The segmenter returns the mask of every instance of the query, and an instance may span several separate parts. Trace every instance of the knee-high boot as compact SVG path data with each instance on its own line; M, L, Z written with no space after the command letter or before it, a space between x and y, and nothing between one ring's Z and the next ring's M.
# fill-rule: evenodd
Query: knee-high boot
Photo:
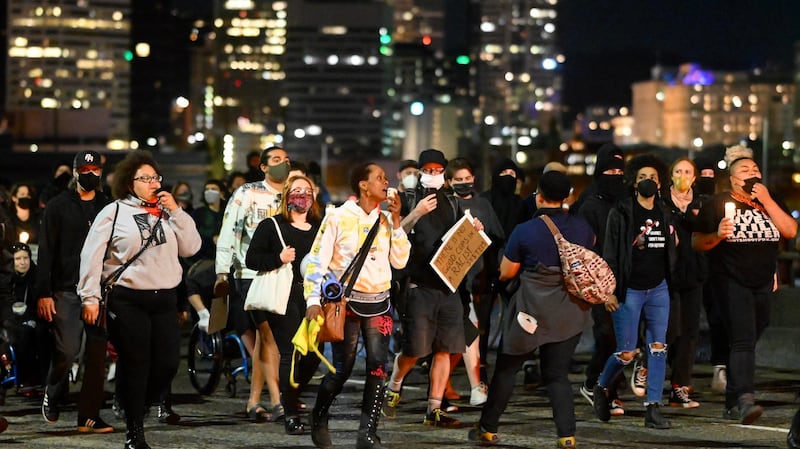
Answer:
M385 391L384 380L376 376L368 375L365 382L364 401L363 399L360 425L357 438L356 449L378 449L382 448L380 439L377 435L377 429L380 417Z
M324 383L319 387L316 402L311 414L311 435L313 443L318 448L329 449L333 446L328 428L329 410L336 396L326 389Z
M126 440L124 449L151 449L145 440L143 420L138 420L128 419L127 421Z

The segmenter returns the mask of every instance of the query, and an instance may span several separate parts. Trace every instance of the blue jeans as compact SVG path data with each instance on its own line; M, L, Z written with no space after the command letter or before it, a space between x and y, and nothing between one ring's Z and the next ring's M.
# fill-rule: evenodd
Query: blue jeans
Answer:
M606 389L615 377L630 361L623 361L619 355L624 352L631 352L636 350L640 317L644 316L646 329L646 342L649 349L647 380L647 403L661 403L662 393L666 370L666 332L669 319L669 305L670 299L666 281L662 281L659 285L652 289L646 290L639 290L627 289L625 302L621 304L619 310L611 314L613 321L617 344L617 352L608 358L598 383ZM653 348L653 343L663 343L663 348Z

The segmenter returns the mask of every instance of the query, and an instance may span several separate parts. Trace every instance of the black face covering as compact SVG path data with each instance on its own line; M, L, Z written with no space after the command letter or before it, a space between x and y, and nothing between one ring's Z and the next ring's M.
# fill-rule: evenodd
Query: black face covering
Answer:
M82 189L86 191L91 191L96 190L100 183L100 177L90 172L86 173L78 174L78 182Z
M499 176L494 182L493 187L497 189L500 193L508 195L514 194L516 187L516 177L509 175L505 175L503 176Z
M17 199L17 206L21 209L26 210L31 208L33 204L33 199L28 197L22 197Z
M54 182L53 180L55 186L61 189L66 189L68 185L71 178L70 172L69 174L65 172L58 176L59 177L54 178Z
M460 183L456 184L450 184L456 194L462 197L470 195L472 192L474 187L474 183Z
M752 191L755 183L760 183L762 178L758 177L750 177L752 178L745 179L744 182L743 190L749 194L752 194Z
M626 194L627 188L624 179L624 175L620 174L619 175L601 174L597 180L597 185L599 193L612 199L620 199Z
M648 179L640 181L637 185L637 190L640 195L645 198L650 198L657 194L658 187L655 181Z
M698 194L703 195L713 195L715 190L715 179L710 177L701 177L696 180L694 189Z

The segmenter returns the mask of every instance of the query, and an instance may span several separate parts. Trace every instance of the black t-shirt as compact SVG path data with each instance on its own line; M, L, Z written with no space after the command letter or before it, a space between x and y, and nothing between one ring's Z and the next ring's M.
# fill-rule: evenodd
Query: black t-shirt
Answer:
M646 209L634 200L633 205L633 224L640 231L632 243L632 268L628 288L639 290L644 290L656 287L665 279L667 262L666 253L666 239L669 234L669 230L665 229L665 225L662 211L656 206L651 210Z
M696 222L696 231L702 233L713 233L717 231L719 223L725 214L725 202L733 202L736 208L734 218L734 233L732 237L723 240L709 252L710 266L712 272L733 278L746 287L758 288L772 283L779 251L780 232L767 214L750 205L734 200L728 192L721 192L703 205ZM786 207L782 202L775 200L783 210L788 212Z

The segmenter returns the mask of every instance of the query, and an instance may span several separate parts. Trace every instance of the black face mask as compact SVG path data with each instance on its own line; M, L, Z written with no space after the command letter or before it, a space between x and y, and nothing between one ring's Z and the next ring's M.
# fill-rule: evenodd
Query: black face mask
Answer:
M640 196L644 198L650 198L656 195L658 187L655 181L648 179L640 181L637 185L637 190Z
M68 185L71 178L70 172L69 174L65 172L58 176L59 177L54 178L54 185L60 189L66 189Z
M511 195L515 193L516 187L516 178L510 175L505 175L503 176L499 176L494 183L494 186L499 193L506 195Z
M697 193L701 195L713 195L715 190L715 179L710 177L701 177L697 179L694 189Z
M31 208L33 204L33 199L28 197L17 198L17 206L21 209L26 210Z
M601 174L597 180L598 193L599 193L612 199L620 199L626 194L627 190L624 179L624 175L620 174L619 175Z
M755 183L760 183L762 178L758 177L750 177L752 178L745 179L744 182L743 190L749 194L752 194L752 191Z
M86 173L78 174L78 182L82 189L86 191L92 191L97 189L100 184L100 177L90 172Z
M460 183L456 184L450 184L456 194L461 197L470 195L473 191L474 183Z

